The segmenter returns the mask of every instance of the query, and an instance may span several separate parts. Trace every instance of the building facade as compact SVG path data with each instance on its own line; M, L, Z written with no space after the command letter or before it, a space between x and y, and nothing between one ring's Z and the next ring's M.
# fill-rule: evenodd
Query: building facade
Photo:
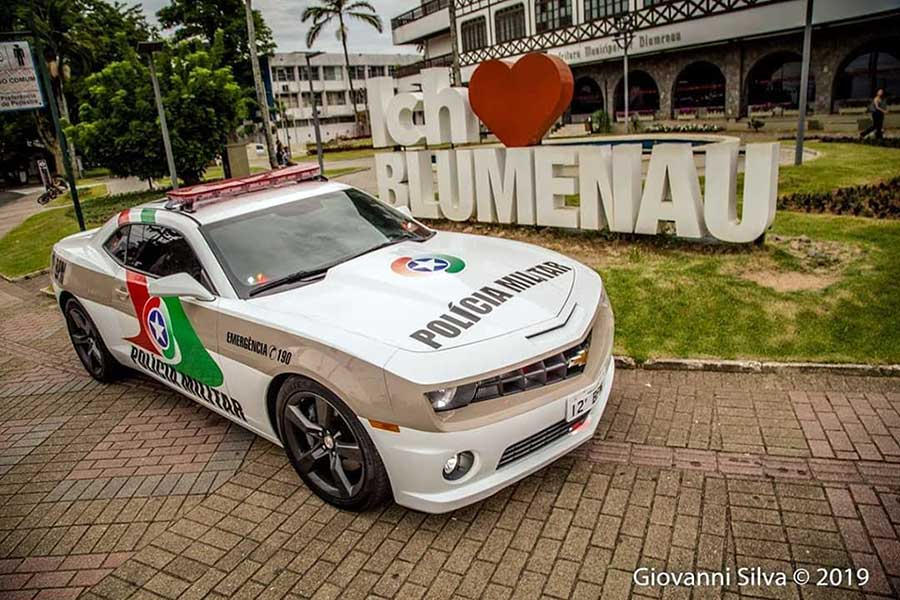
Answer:
M323 140L328 140L341 137L353 137L358 134L355 124L354 111L364 112L366 108L366 78L371 77L394 76L398 68L420 61L421 57L414 54L350 54L350 68L348 73L342 53L323 53L310 58L311 70L308 69L304 52L288 53L276 53L269 58L269 73L273 97L277 111L277 120L280 138L285 145L289 142L294 149L315 140L312 119L313 93L318 109ZM355 107L350 90L351 78L356 96Z
M621 120L624 108L623 46L629 38L629 106L631 115L643 119L734 119L751 115L776 117L797 115L802 45L806 0L429 0L391 20L394 44L417 44L425 50L424 61L398 69L402 88L424 66L451 65L451 38L455 37L463 81L467 81L477 64L488 59L514 59L528 52L547 52L561 57L571 66L575 79L575 94L568 118L576 121L601 108ZM810 87L810 111L816 114L858 115L865 112L877 87L885 88L889 98L900 95L900 0L814 0ZM451 37L449 4L455 2L456 35Z

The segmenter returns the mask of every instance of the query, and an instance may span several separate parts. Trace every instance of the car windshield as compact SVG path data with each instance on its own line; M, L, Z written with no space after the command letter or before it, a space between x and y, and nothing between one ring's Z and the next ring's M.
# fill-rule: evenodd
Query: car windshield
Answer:
M245 298L270 289L274 291L305 280L305 276L320 275L328 268L381 247L405 240L424 240L431 236L432 232L396 210L355 189L347 189L297 200L203 226L201 230L239 295Z

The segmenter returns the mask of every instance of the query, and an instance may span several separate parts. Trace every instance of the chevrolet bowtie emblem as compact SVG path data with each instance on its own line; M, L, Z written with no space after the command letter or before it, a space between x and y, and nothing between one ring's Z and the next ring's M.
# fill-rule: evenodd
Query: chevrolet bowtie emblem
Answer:
M581 349L567 361L567 368L571 368L579 366L584 366L587 364L588 356L588 349Z

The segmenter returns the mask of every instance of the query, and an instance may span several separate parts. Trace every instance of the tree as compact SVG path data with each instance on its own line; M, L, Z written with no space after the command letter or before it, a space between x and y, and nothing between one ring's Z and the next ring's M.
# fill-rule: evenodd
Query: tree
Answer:
M311 25L306 37L307 48L312 48L324 27L330 23L336 22L337 36L342 44L350 91L350 100L356 124L360 123L356 107L357 99L353 84L353 80L350 68L347 39L347 20L354 20L360 21L376 29L379 33L383 31L382 21L376 10L371 3L365 0L318 0L319 4L306 7L301 15L301 22L311 21Z
M57 102L61 118L71 120L69 105L77 105L82 83L87 75L100 69L111 61L120 60L139 41L148 39L152 31L138 6L127 7L119 2L110 4L102 0L33 0L20 3L5 3L0 15L1 30L6 31L19 29L30 30L44 48L43 60L50 66L53 99ZM56 157L57 169L61 168L60 149L52 126L47 114L38 114L35 124L35 132Z
M231 66L235 77L239 84L249 92L253 87L253 79L250 64L247 24L243 0L171 0L169 4L156 13L161 25L166 29L173 28L175 40L185 40L198 37L212 45L218 31L222 31L223 41L223 64ZM258 10L253 10L258 53L264 55L272 53L275 47L272 37L272 33Z
M171 45L156 55L161 91L168 121L177 171L187 185L200 181L207 166L218 154L228 134L238 127L247 114L247 101L230 68L222 65L223 37L220 33L209 50L198 41L187 41ZM67 134L73 138L91 162L108 168L117 176L135 176L148 180L165 176L167 169L148 68L133 50L125 60L115 62L88 78L86 98L79 108L80 123L67 128Z

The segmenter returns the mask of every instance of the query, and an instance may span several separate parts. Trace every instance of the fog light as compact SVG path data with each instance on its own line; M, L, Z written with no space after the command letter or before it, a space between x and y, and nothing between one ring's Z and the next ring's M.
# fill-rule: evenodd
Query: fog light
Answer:
M458 480L469 472L474 463L474 456L472 452L468 451L464 451L448 458L443 467L443 477L450 481Z
M455 471L458 464L458 455L454 455L448 459L443 467L443 471L445 475L449 475Z

